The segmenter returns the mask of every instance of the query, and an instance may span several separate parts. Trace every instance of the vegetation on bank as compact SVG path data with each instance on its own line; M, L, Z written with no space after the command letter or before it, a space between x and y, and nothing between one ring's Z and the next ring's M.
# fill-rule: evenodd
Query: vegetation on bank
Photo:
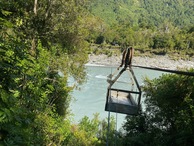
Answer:
M165 49L154 49L156 50L150 49L143 49L136 48L133 46L135 48L135 52L134 56L151 57L156 56L154 57L161 56L169 55L167 56L173 60L181 60L179 59L185 60L189 60L193 59L194 56L192 52L188 53L188 52L183 50L181 51L175 50L171 50L167 52L165 52ZM91 44L90 47L89 51L88 49L88 54L100 55L101 54L107 55L107 57L116 56L121 56L121 55L126 47L124 47L117 45L101 44L102 45L96 44Z
M166 22L153 28L141 23L131 23L135 17L131 17L129 22L123 21L124 19L113 25L106 25L104 21L89 13L87 4L85 0L63 0L59 1L35 0L19 0L15 1L7 0L1 0L0 3L0 145L11 146L23 145L30 146L34 145L71 146L87 146L94 145L98 146L105 145L108 137L109 141L109 145L133 145L137 146L146 145L177 145L184 146L193 144L194 126L194 98L194 81L193 77L173 75L166 75L154 80L145 80L144 90L146 98L146 107L145 111L140 112L138 116L128 116L121 131L115 131L115 120L112 116L110 124L110 130L107 136L107 124L106 120L100 120L97 113L92 120L85 116L77 125L72 124L69 110L70 94L74 88L68 85L68 76L75 78L75 86L82 84L85 80L85 70L84 65L87 61L88 49L91 42L102 45L111 44L115 46L122 46L131 45L143 52L150 49L151 51L166 50L165 52L172 50L180 51L185 50L188 54L186 55L192 55L193 45L193 27L181 28L173 24ZM177 1L182 5L187 3L191 5L190 0L185 1ZM130 3L130 1L122 1L130 5L134 4L138 7L139 3ZM124 9L122 5L113 11L120 13L120 8ZM182 11L182 15L190 16L184 11ZM122 2L119 0L114 0L115 3ZM111 56L109 51L104 52ZM148 10L152 11L153 6ZM148 22L153 22L151 18Z
M88 18L90 34L87 37L87 41L93 43L98 44L102 46L111 45L117 45L121 47L132 46L140 51L140 53L149 53L147 52L158 54L178 54L182 56L182 58L188 58L194 55L194 29L192 24L194 23L194 11L192 11L194 4L192 0L183 1L179 1L169 0L168 2L163 0L155 2L154 0L110 0L104 1L94 0L88 4L89 6L89 10L91 13L93 15Z

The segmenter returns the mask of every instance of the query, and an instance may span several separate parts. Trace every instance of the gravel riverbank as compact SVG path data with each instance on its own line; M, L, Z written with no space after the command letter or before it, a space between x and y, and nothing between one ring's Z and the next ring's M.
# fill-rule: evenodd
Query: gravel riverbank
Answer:
M167 55L163 56L155 55L156 56L148 57L143 57L135 56L133 59L132 64L135 65L150 67L156 67L166 69L170 69L175 70L187 68L194 68L194 59L188 60L174 60L170 59ZM120 56L113 56L109 57L106 55L103 54L99 55L91 55L89 56L89 60L87 64L88 65L95 65L112 66L116 66L116 67L120 65L122 57Z

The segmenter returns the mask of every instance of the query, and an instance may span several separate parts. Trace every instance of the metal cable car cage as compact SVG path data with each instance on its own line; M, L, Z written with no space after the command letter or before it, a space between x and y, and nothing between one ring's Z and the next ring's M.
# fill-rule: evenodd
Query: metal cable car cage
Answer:
M132 91L123 89L113 88L113 86L117 81L118 79L121 75L126 69L122 69L119 73L111 82L109 81L110 84L107 90L106 102L105 107L105 111L113 112L130 115L137 115L140 108L141 94L141 90L136 78L132 69L133 68L129 68L129 73L131 74L132 78L136 86L137 91Z

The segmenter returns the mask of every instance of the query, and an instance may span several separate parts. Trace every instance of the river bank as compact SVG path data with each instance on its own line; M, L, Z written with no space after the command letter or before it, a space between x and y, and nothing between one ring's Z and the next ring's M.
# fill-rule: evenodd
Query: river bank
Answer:
M173 70L194 68L194 58L192 58L189 60L181 60L183 59L178 60L174 60L170 59L167 55L154 55L151 57L145 57L135 56L133 59L132 64L135 65L150 67L156 67L166 69L171 69ZM122 56L114 56L108 57L108 56L103 54L97 55L92 54L90 55L89 56L89 60L87 64L88 65L95 65L112 66L119 66L121 62Z

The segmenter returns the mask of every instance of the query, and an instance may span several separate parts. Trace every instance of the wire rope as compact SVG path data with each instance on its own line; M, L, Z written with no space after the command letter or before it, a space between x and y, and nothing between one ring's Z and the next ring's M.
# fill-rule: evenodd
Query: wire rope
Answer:
M109 144L109 140L110 126L110 108L108 105L108 120L107 133L106 146L110 145ZM112 65L112 57L111 59L111 74L106 77L108 78L107 81L108 79L112 81L113 74L112 73L113 72ZM108 101L106 102L109 102L109 99L111 96L111 92L109 89L108 93L109 91L108 95L109 97L108 96Z
M172 73L180 74L181 75L194 76L194 72L190 72L175 70L165 69L154 67L156 68L151 67L141 66L135 65L131 65L134 67L147 69L152 70L160 71Z
M106 146L110 145L109 144L109 138L110 124L110 109L108 112L108 122L107 133Z
M110 126L110 108L109 106L108 113L108 123L107 136L107 140L106 145L108 146L109 144L109 140ZM113 81L112 80L112 78L119 70L119 66L113 74L113 70L112 57L111 58L111 74L107 76L109 80ZM117 130L117 105L116 108L116 118L115 129L114 133L115 131L115 144L113 145L116 145L117 139L117 132L116 134ZM109 91L109 97L111 97L111 91ZM118 91L117 93L117 104L118 102Z

